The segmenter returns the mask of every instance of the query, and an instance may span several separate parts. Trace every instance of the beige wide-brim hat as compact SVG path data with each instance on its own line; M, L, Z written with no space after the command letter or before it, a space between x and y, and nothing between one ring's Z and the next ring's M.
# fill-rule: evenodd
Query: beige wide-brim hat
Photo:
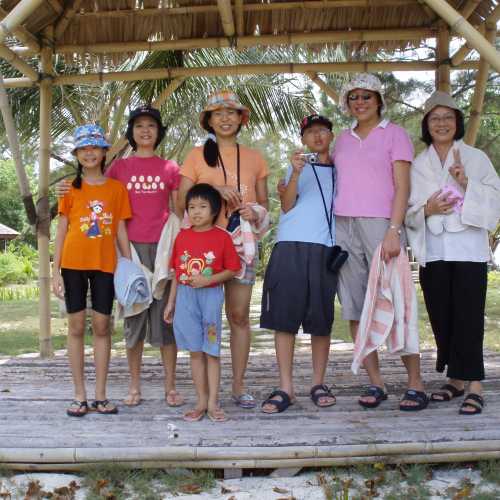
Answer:
M451 109L461 111L456 102L448 93L441 91L437 90L427 99L424 105L424 117L436 107L440 106L447 107Z
M249 120L249 116L250 112L248 108L241 103L238 96L233 91L227 90L220 90L210 95L208 99L205 107L201 113L199 118L201 127L204 128L204 119L207 112L225 108L240 110L242 114L242 125L246 125Z
M348 96L351 91L357 89L361 89L376 92L380 95L381 101L381 115L386 111L386 105L384 97L384 92L381 81L375 75L367 73L359 73L342 87L339 102L340 107L342 112L347 115L351 115L348 103Z

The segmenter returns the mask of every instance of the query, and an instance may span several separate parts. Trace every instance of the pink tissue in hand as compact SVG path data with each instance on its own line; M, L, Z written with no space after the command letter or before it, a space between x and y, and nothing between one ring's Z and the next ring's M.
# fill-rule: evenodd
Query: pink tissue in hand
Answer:
M454 185L446 184L441 190L441 195L445 195L449 201L454 201L453 209L456 213L460 213L464 202L464 198L462 194Z

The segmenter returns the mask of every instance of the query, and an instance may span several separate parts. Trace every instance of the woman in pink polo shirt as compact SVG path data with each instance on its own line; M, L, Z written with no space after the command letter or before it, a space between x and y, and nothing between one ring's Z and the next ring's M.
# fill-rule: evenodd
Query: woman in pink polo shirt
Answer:
M398 256L405 240L402 226L408 202L410 181L410 166L413 159L413 148L410 138L404 129L383 118L385 104L381 82L376 76L369 74L358 74L341 90L340 105L343 112L352 116L355 120L351 128L342 132L336 141L333 158L337 171L337 192L335 200L336 230L336 243L349 252L349 257L339 274L339 296L342 306L343 318L350 321L351 334L354 340L357 334L366 291L370 263L376 247L382 242L382 258L386 261ZM400 404L400 410L412 411L426 408L428 401L421 381L419 355L401 356L408 373L408 388ZM380 371L377 352L373 351L363 362L372 383L358 401L361 406L371 408L376 407L388 397Z

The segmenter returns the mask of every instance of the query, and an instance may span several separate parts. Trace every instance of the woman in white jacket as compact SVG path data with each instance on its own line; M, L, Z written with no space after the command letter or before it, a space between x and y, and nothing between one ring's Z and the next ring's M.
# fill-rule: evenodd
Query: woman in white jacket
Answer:
M448 382L430 397L432 401L444 402L463 395L468 382L468 392L460 408L460 414L472 415L481 413L484 404L481 382L484 378L483 345L484 331L484 314L487 284L487 263L490 259L488 232L494 229L500 216L500 179L486 154L463 143L464 127L463 115L454 100L446 93L437 90L425 103L425 113L422 123L422 140L429 146L415 159L411 173L411 192L406 220L407 233L412 250L420 265L420 281L437 346L437 372L443 372L446 366Z

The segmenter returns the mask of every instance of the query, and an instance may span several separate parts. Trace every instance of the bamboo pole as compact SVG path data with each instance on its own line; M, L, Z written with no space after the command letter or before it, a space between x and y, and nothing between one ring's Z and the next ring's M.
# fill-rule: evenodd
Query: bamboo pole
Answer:
M48 194L49 184L50 155L51 139L50 133L51 125L52 91L52 50L48 47L43 47L41 51L41 68L43 76L40 85L40 114L39 118L40 124L39 169L39 199L37 205L38 213L37 236L39 259L39 288L40 292L39 305L39 333L40 355L43 359L53 356L51 333L50 300L51 289L49 244L50 236L50 210Z
M440 17L448 23L453 31L459 34L465 38L469 45L476 49L485 60L490 63L495 70L500 72L500 55L492 45L467 21L453 8L444 0L423 0L438 13Z
M467 42L463 46L458 49L452 57L451 62L452 66L457 66L463 62L468 55L473 49ZM478 32L483 35L485 34L485 23L490 22L495 24L500 18L500 5L497 5L488 18L478 28Z
M27 63L7 47L0 43L0 57L7 61L9 64L33 81L37 82L39 76L36 70Z
M58 0L46 0L48 4L52 7L57 14L60 15L63 11L64 10L60 3L59 4Z
M319 77L317 73L311 72L306 72L307 76L327 95L337 104L339 103L339 94L327 84Z
M162 91L152 103L151 106L159 110L166 101L184 81L186 78L176 78L170 82L168 86ZM116 155L119 152L127 145L127 139L124 137L122 137L116 141L109 150L107 154L107 161L110 162Z
M467 0L466 4L460 9L460 12L462 16L466 19L468 19L478 6L481 2L483 0Z
M38 41L34 35L23 26L21 25L11 29L12 34L22 43L26 45L34 53L39 53L40 49L40 45ZM4 9L0 7L0 16L3 20L9 13Z
M224 33L228 37L233 37L235 34L235 25L233 15L232 13L231 0L217 0L217 4L220 18Z
M43 0L21 0L7 15L0 23L0 43L2 43L7 36L13 34L13 30L23 23L35 10L38 7L43 3Z
M447 25L443 22L441 22L438 36L436 41L437 51L438 67L436 71L436 89L449 93L451 93L450 66L449 54L450 32L447 28Z
M60 39L64 33L68 26L70 22L76 14L83 0L74 0L70 6L65 9L57 23L55 27L54 33L54 37L56 41Z
M464 142L474 147L476 141L480 126L485 93L487 84L489 70L490 66L488 62L481 58L478 72L477 73L474 94L472 98L470 115L467 128L464 139ZM486 38L490 43L494 43L496 35L496 28L495 24L488 24L486 28Z
M72 467L79 470L98 464L113 463L136 468L168 468L172 467L201 468L272 468L295 467L318 467L378 462L391 463L433 463L491 459L500 457L500 446L498 441L459 442L446 443L424 442L410 443L345 445L334 446L260 447L199 447L179 446L138 448L140 447L108 448L50 448L46 449L14 448L0 449L0 464L20 468L29 466L37 469L55 467L61 468Z
M0 108L8 141L9 146L14 163L20 192L30 225L34 226L36 222L36 211L33 200L33 196L30 189L29 181L22 159L19 143L18 135L16 130L11 108L6 90L4 84L3 77L0 73Z
M330 9L350 7L359 7L363 8L378 7L390 7L394 6L398 7L411 6L421 3L421 0L310 0L306 1L271 2L257 3L247 3L243 4L243 12L256 12L282 10L311 9ZM196 6L134 9L129 9L88 11L77 14L79 18L97 18L101 19L108 18L131 18L155 16L164 16L194 14L214 13L218 12L218 5L194 5Z
M337 42L410 40L428 38L436 36L436 28L427 28L414 27L401 29L349 30L328 31L309 33L290 33L283 35L263 35L257 36L253 35L238 37L233 44L238 48L260 46L333 43ZM231 47L231 42L225 37L208 37L204 38L185 39L145 42L108 43L80 44L56 44L55 49L56 54L67 53L76 53L107 54L125 52L145 51L149 52L169 50L192 50L204 48L212 48Z
M202 68L173 68L153 69L113 73L93 73L82 75L71 75L56 77L55 82L58 85L85 83L92 84L100 84L105 81L124 81L151 80L178 77L206 76L211 77L246 74L250 75L300 73L315 72L319 73L340 72L387 71L432 71L436 69L437 62L427 61L419 61L415 62L376 62L320 63L252 65L242 65L222 67ZM4 82L6 88L20 88L34 87L36 83L27 78L6 78ZM479 66L479 61L465 61L458 66L450 69L457 70L477 70Z
M236 32L239 37L244 36L245 32L244 25L244 7L243 0L235 0L234 6L235 8L235 14Z

